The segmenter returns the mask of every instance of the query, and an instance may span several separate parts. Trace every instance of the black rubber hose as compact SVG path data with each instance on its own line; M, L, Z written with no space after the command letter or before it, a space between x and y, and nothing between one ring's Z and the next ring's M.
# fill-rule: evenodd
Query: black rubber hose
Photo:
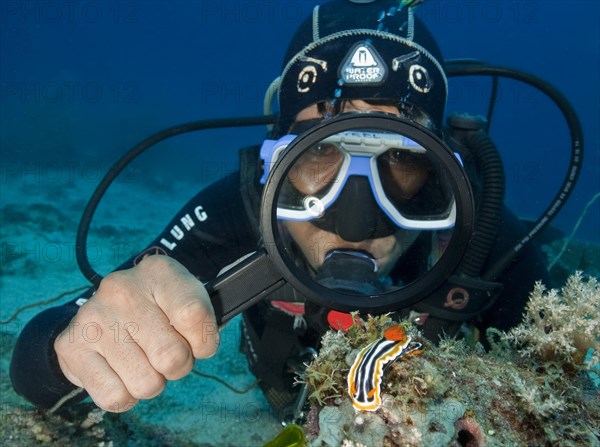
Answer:
M477 170L482 179L482 196L477 211L477 217L472 240L459 267L460 272L472 277L479 277L484 263L495 241L499 219L503 208L505 189L505 178L502 160L496 146L484 130L478 130L472 132L468 132L465 144L472 154L476 164Z
M461 59L453 59L445 61L445 71L448 77L465 75L469 75L469 73L464 72L464 66L471 66L478 67L488 65L480 59L463 58ZM498 93L498 89L499 81L498 76L494 75L492 79L490 96L486 118L487 122L485 129L488 134L492 120Z
M251 126L273 124L275 120L275 115L266 116L200 120L170 127L151 136L136 145L115 163L98 185L85 208L78 227L76 239L76 257L78 265L82 273L94 286L98 286L102 278L90 264L87 253L87 239L89 228L95 212L100 201L108 188L121 171L134 159L149 148L168 138L194 131L231 127L247 127Z
M499 84L497 76L493 76L492 79L491 93L488 108L487 117L486 115L487 121L485 130L488 134L491 124L492 120L496 102L498 94L498 84Z
M572 193L580 173L583 162L583 134L580 122L575 111L570 103L555 87L538 77L512 68L493 66L468 60L446 61L446 72L448 76L478 76L482 75L504 77L519 81L532 86L546 95L554 102L562 114L569 128L571 143L571 156L565 177L556 195L527 234L516 242L512 249L504 255L481 275L482 279L492 280L498 277L512 261L517 254L544 228L548 225L564 205Z

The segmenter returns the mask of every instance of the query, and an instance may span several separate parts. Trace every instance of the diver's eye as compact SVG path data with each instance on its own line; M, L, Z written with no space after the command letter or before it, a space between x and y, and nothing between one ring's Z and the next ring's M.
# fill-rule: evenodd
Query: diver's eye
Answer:
M420 164L426 161L426 157L422 154L418 154L407 150L395 149L391 149L384 154L385 158L391 163L399 163L408 165L411 164Z
M311 154L315 156L319 156L322 157L334 154L338 152L338 148L334 144L328 143L321 143L313 146L310 150Z

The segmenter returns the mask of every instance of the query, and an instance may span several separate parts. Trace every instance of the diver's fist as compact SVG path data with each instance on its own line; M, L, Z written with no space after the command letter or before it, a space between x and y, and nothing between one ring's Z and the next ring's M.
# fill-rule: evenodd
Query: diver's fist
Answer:
M166 381L179 379L191 371L195 358L208 358L216 352L219 342L219 334L213 309L207 292L203 285L180 264L171 258L159 255L147 257L132 269L111 273L103 279L95 295L83 305L68 326L57 338L54 345L60 367L67 379L77 386L85 389L100 408L114 412L127 411L141 399L149 399L163 392Z

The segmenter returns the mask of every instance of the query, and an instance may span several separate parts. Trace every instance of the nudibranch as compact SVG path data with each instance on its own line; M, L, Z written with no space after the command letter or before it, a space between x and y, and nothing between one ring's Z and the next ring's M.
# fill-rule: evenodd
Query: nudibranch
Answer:
M382 378L386 368L399 358L417 355L422 353L423 347L422 343L412 340L404 331L400 325L394 325L384 331L383 337L368 345L358 353L348 375L348 391L352 399L354 408L358 410L375 411L381 406L381 398L380 394Z

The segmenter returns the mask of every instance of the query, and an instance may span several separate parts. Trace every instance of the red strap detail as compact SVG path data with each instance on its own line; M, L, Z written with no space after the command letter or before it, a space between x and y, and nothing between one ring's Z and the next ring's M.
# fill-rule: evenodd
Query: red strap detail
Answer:
M281 301L271 301L272 306L279 309L292 316L300 315L304 315L304 303L297 303Z
M355 315L354 321L351 314L347 313L343 313L338 311L333 310L328 312L327 316L327 320L331 328L336 330L340 330L346 332L354 323L359 321L360 317L357 315Z

